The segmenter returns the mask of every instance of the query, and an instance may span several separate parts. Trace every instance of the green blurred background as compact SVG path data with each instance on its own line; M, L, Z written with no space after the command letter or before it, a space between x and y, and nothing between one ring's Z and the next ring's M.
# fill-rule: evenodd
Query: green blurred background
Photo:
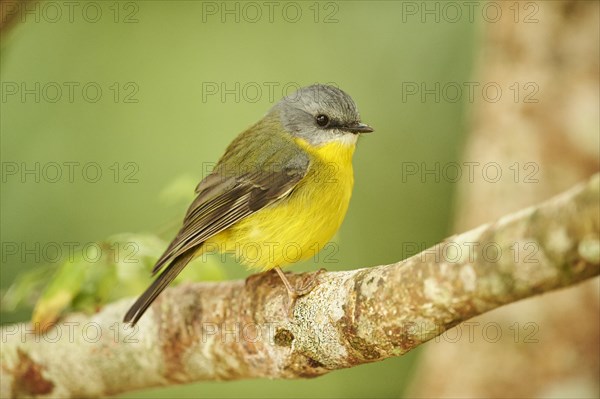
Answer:
M260 118L289 88L330 81L353 95L364 121L375 127L376 133L361 139L355 158L355 189L349 212L337 238L336 263L305 262L292 270L313 270L320 265L330 270L344 270L393 262L408 256L401 243L433 244L449 234L454 189L451 182L402 178L405 162L445 163L458 160L466 129L466 102L421 101L419 95L403 99L403 82L467 82L471 74L477 27L464 18L455 23L433 18L406 17L404 3L391 1L311 2L277 3L271 22L266 6L255 23L255 10L237 2L146 1L138 2L97 2L92 7L78 1L72 19L63 3L57 2L63 14L57 20L55 10L39 8L39 19L33 14L1 34L1 155L3 166L32 167L64 162L98 163L103 174L98 182L87 182L78 165L70 182L63 166L63 177L56 182L32 175L3 175L1 195L1 241L33 248L51 243L98 241L121 232L158 234L169 241L186 208L196 182L205 174L205 165L216 161L228 143L241 131ZM121 397L401 397L418 357L418 350L403 357L340 371L313 380L204 383L127 394ZM21 272L49 266L45 259L2 254L1 287L5 290ZM227 279L243 278L249 274L231 260L220 266ZM2 324L29 319L31 308L2 313ZM15 87L33 88L40 82L40 102L32 95L8 94ZM93 86L102 88L102 97L95 103L83 96L95 96ZM62 88L62 97L54 103L55 91L48 83L55 82ZM221 84L239 93L221 96ZM75 82L72 102L65 82ZM297 8L303 13L297 22L291 22ZM220 14L225 6L235 14ZM205 90L219 88L214 96ZM85 94L81 89L93 81Z

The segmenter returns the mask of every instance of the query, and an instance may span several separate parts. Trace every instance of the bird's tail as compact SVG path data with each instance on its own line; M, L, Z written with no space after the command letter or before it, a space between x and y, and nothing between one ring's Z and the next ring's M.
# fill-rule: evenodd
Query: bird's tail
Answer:
M176 277L183 269L194 257L197 248L191 248L182 254L176 257L168 266L154 281L129 309L124 318L124 322L130 323L133 327L157 297Z

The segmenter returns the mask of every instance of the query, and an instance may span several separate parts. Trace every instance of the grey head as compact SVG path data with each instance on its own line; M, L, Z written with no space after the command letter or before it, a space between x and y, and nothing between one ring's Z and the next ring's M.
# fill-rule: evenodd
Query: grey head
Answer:
M267 114L273 116L277 115L286 131L294 136L304 139L314 146L335 141L350 143L355 143L357 136L361 133L369 133L374 131L371 127L360 122L360 117L356 105L350 96L342 90L330 85L315 84L310 86L304 87L280 100Z

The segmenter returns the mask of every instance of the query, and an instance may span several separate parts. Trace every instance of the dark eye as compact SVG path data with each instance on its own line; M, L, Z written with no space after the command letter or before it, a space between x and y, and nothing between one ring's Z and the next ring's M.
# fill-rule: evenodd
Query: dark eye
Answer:
M320 114L316 117L316 121L319 126L324 127L328 125L329 123L329 117L325 115L321 114Z

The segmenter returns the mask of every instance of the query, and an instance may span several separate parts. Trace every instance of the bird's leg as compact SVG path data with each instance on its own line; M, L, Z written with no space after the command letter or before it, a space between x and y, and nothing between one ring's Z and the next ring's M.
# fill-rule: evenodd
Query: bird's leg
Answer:
M306 295L312 291L316 286L318 283L318 276L327 270L323 268L321 268L309 279L306 280L308 281L303 281L303 285L299 288L296 288L296 291L299 297L302 296Z
M318 275L325 271L325 269L320 269L315 276L312 277L309 281L302 285L302 287L298 288L293 287L285 275L281 268L277 266L274 269L284 284L286 288L288 295L288 314L291 318L293 312L293 308L297 299L309 293L313 290L317 283Z
M292 318L293 312L293 308L298 297L300 296L296 290L291 284L279 266L276 266L274 269L284 284L286 288L288 296L288 307L287 309L288 317Z

